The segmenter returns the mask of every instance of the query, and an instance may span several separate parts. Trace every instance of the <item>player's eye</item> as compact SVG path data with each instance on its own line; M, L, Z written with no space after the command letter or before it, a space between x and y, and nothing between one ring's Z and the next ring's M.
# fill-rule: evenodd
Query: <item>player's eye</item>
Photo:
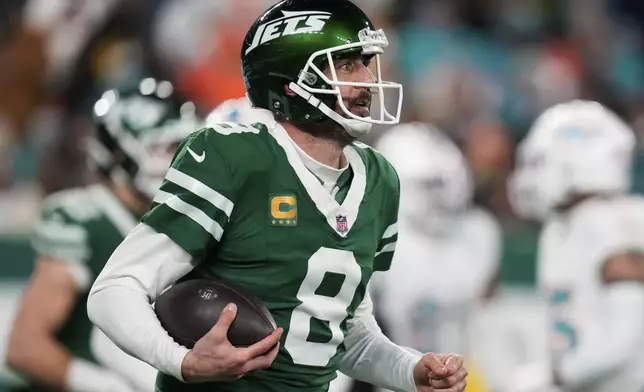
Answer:
M355 69L355 65L354 62L350 61L346 61L342 63L339 68L343 71L346 72L351 72Z

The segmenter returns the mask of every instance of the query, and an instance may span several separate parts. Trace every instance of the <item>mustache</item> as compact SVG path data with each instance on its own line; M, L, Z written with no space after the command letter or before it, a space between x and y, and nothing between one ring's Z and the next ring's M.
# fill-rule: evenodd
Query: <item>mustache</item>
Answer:
M370 106L372 99L372 94L368 91L364 90L360 90L359 94L355 97L351 98L348 102L350 106L357 106L361 105L366 106Z

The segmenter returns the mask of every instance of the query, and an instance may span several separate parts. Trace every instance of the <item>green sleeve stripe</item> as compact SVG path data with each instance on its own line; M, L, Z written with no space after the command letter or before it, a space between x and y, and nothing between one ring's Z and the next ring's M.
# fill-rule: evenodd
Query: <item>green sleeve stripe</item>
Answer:
M396 242L392 242L382 247L382 249L376 253L374 257L377 257L384 253L392 252L393 253L396 247Z
M171 167L166 175L167 180L180 186L194 194L206 200L222 211L230 218L234 205L230 200L218 192L196 179Z
M220 240L223 234L223 229L219 223L212 219L200 209L184 201L177 196L163 191L158 191L153 202L161 204L161 205L154 208L161 208L165 206L189 218L200 226L218 241Z
M393 223L395 224L390 225L385 231L382 237L383 240L391 237L397 234L398 232L398 230L397 223Z

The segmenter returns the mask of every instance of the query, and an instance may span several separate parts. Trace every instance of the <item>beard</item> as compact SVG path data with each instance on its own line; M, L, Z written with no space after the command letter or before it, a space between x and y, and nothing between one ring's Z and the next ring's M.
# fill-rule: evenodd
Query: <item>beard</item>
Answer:
M327 118L321 122L309 124L298 124L298 127L303 131L315 137L335 142L344 147L356 140L356 137L352 136L345 130L343 126L330 118ZM350 98L345 105L349 111L358 116L367 117L371 114L369 110L371 103L371 93L361 90L359 94L355 97ZM339 104L335 100L335 105L332 109L345 118L349 118L344 111L339 110Z
M298 128L314 137L338 143L340 146L344 147L352 143L356 138L352 136L337 122L328 118L320 122L309 124L298 124Z

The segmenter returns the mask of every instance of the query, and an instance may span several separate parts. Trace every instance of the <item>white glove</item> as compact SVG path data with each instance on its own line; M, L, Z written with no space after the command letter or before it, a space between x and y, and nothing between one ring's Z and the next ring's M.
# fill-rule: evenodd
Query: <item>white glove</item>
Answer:
M79 359L73 359L68 370L66 383L68 392L136 392L134 388L123 378L117 374L85 360Z

